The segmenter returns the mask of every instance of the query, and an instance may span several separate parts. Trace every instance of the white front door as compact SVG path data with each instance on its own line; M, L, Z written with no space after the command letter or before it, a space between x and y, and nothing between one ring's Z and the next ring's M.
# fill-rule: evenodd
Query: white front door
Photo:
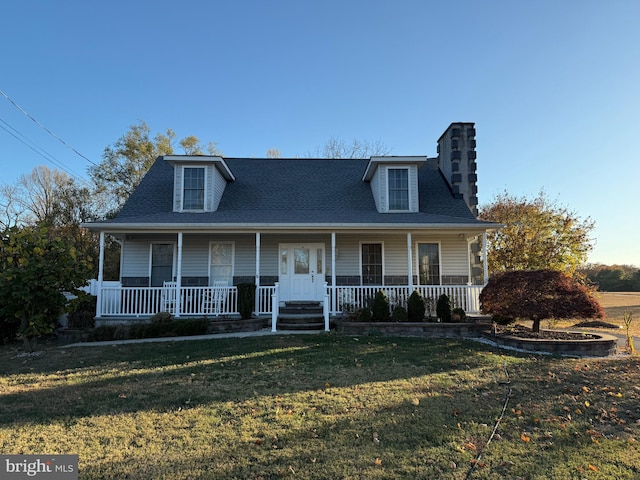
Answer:
M325 293L325 265L324 244L280 244L279 255L280 268L279 269L280 299L284 301L295 300L322 300Z

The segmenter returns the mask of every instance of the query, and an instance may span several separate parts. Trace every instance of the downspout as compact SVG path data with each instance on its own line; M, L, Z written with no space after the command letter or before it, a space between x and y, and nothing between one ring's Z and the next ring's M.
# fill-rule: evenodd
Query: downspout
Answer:
M332 294L331 296L332 300L331 309L333 313L337 312L337 306L336 291L337 293L336 284L336 236L335 232L331 232L331 284Z
M412 259L412 237L411 232L407 232L407 242L408 276L408 288L409 290L408 295L412 295L414 288L413 282Z
M484 285L488 284L489 276L488 269L487 248L487 235L486 230L483 234L483 264L484 270L483 275L484 273Z
M182 267L183 238L183 232L178 232L177 272L176 285L176 292L175 317L179 319L181 312L181 289Z
M260 309L259 310L260 301L260 265L261 243L261 236L260 232L256 232L255 240L256 248L256 253L255 276L255 306L254 304L255 313L259 315Z
M103 281L104 259L105 237L104 231L100 231L99 240L99 256L98 281L97 297L96 308L96 318L100 318L102 313Z

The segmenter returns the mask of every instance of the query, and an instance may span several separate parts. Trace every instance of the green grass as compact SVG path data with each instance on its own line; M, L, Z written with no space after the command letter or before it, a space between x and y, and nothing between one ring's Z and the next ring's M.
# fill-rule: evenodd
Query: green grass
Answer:
M46 348L40 356L24 357L16 347L0 347L0 452L15 454L80 454L80 479L199 479L220 478L257 479L295 478L334 479L384 479L395 478L446 479L631 479L640 477L640 376L640 357L608 359L563 359L504 352L479 343L455 340L367 337L353 338L330 334L226 339L76 348ZM510 390L508 405L494 439L486 446Z

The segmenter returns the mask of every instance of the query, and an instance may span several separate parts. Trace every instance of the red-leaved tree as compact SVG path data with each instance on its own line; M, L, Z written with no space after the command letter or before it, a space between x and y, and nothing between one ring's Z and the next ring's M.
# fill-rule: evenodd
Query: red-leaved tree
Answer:
M532 331L539 332L541 320L553 318L559 319L576 318L601 318L605 315L602 307L587 287L568 275L558 271L549 270L517 271L509 271L493 275L480 294L481 309L483 313L507 319L525 319L533 321Z

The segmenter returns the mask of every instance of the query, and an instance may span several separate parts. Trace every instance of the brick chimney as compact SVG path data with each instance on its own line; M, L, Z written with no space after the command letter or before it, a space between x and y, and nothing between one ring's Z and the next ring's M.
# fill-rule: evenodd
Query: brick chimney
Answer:
M449 183L453 193L458 198L463 198L473 213L478 216L478 209L476 163L476 142L475 137L476 131L473 123L463 122L451 124L438 140L438 162L440 170Z

